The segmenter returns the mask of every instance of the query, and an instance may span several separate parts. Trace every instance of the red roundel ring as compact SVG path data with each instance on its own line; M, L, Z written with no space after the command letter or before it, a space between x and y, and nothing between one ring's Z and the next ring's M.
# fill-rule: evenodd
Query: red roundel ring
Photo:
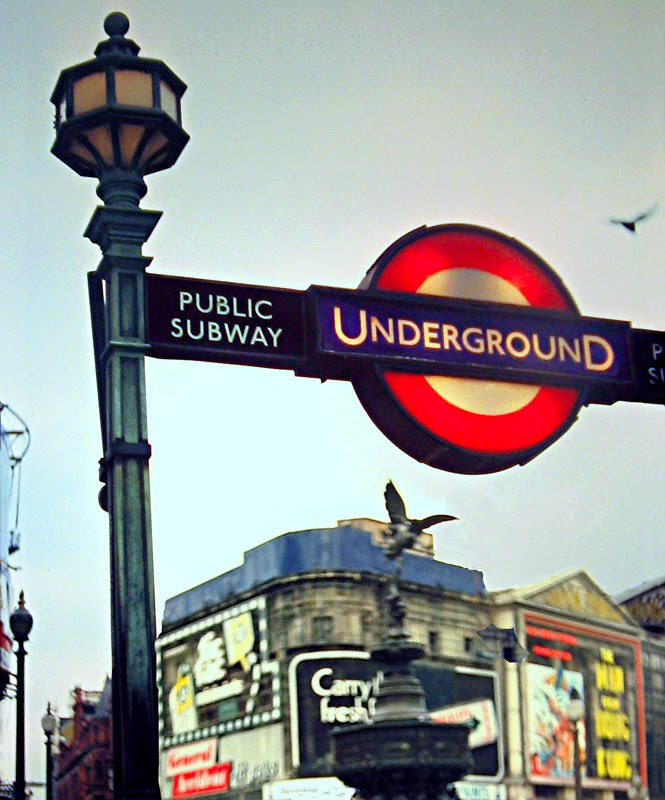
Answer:
M387 437L411 456L438 468L460 473L475 474L495 472L528 461L558 439L574 422L582 404L581 391L573 388L547 387L467 378L435 376L385 370L372 365L354 380L354 387L368 415ZM516 240L486 228L462 223L418 228L390 245L368 272L359 288L444 296L539 307L579 314L576 304L557 275L538 255Z

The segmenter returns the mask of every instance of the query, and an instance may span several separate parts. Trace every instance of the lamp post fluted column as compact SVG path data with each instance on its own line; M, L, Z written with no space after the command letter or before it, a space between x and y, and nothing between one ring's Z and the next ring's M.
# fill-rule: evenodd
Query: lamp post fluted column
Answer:
M574 739L573 743L574 747L574 786L575 800L582 800L582 782L581 765L580 742L580 736L579 721L575 721L573 724L573 729Z
M80 175L99 179L97 192L104 204L96 209L84 235L100 247L103 257L96 271L88 276L103 451L99 476L104 485L99 502L109 514L113 672L112 685L114 795L117 800L157 800L159 796L158 769L158 719L155 650L156 631L149 477L150 446L148 441L145 374L145 271L151 260L141 252L162 213L138 208L146 189L144 175L172 167L189 139L181 124L181 98L187 87L162 61L140 57L138 44L125 37L130 23L125 15L114 11L103 24L109 38L96 46L94 59L62 70L51 99L55 107L56 138L51 152Z
M152 260L142 255L142 247L162 214L141 209L104 206L97 208L84 235L100 246L103 255L95 277L106 284L104 347L100 354L99 377L105 390L103 401L104 455L101 464L101 475L106 487L102 492L102 504L109 513L112 617L113 686L112 697L114 751L114 793L117 798L159 798L157 692L154 647L156 634L149 478L150 446L148 442L145 375L144 289L145 269Z
M582 800L583 795L581 753L580 740L580 728L583 723L585 712L585 707L584 698L575 686L570 690L567 714L573 738L573 766L574 792L575 800Z

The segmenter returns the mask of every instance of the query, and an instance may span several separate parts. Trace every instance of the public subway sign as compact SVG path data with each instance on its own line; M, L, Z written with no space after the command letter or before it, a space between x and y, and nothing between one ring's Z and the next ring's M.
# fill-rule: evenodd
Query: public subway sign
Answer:
M292 290L147 274L147 314L148 340L152 346L152 354L157 356L251 364L292 369L305 361L305 326L303 293Z
M387 437L412 457L436 467L462 473L489 473L529 461L568 430L585 404L623 400L665 404L665 332L632 329L630 323L582 316L561 279L538 255L514 239L482 227L456 224L418 228L391 245L370 269L357 290L313 286L305 291L148 274L146 286L147 343L152 356L225 362L294 370L299 376L349 380L370 417Z

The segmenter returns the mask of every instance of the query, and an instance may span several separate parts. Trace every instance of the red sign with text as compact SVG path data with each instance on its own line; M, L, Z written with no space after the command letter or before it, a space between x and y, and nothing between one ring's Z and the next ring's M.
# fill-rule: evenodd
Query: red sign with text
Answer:
M180 774L174 776L172 797L176 800L180 798L188 798L219 793L227 791L229 786L231 763L222 763L206 768Z

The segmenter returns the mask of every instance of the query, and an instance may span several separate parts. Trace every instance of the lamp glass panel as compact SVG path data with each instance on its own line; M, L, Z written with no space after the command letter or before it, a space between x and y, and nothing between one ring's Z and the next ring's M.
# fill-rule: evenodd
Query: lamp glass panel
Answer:
M95 159L89 150L85 146L78 142L73 142L70 146L71 152L86 163L92 167L96 166Z
M44 732L47 736L54 734L58 726L58 721L56 717L51 713L47 713L42 719L42 728Z
M164 81L160 81L161 109L171 117L176 122L178 122L177 97L173 91Z
M89 74L73 82L73 114L76 115L98 108L105 106L107 102L106 85L106 75L104 71Z
M581 720L584 716L584 701L581 699L571 699L568 706L568 710L567 714L569 719L573 722L577 722Z
M116 102L121 105L148 108L152 108L154 104L153 99L152 76L150 73L133 70L117 70L115 73L115 90Z
M119 139L121 158L123 165L127 167L131 167L137 149L145 130L144 126L127 124L122 124L119 129Z
M85 134L88 140L96 150L106 166L110 167L114 165L113 147L110 132L107 126L100 126L89 131Z
M143 166L163 147L168 144L168 139L161 133L157 131L153 133L153 135L148 142L141 155L141 166Z
M159 152L156 155L153 159L150 164L150 171L153 172L163 168L168 156L168 149L164 149Z
M66 118L66 97L64 94L58 105L57 120L58 118L58 125L62 124Z

